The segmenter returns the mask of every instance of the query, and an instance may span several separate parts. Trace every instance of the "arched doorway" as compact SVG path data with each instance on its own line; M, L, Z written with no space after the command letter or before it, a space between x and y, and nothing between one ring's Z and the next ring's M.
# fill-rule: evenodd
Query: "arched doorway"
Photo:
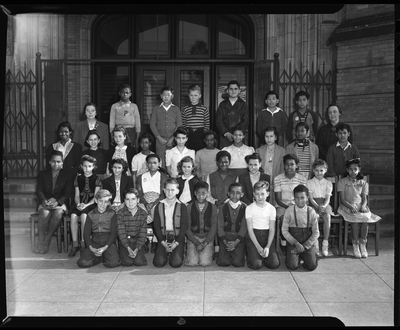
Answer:
M254 29L250 20L245 15L108 15L100 17L95 21L92 31L93 40L92 57L95 61L93 68L93 90L94 100L98 104L100 121L108 123L110 106L119 99L118 87L125 82L133 87L131 101L138 105L142 121L142 132L150 131L149 121L153 107L161 103L159 95L163 86L170 85L174 88L174 104L182 108L189 102L187 89L191 84L196 83L202 85L202 102L210 109L211 128L215 129L215 114L219 103L225 95L226 84L231 80L238 80L242 87L241 95L249 104L250 112L253 93L252 89L254 58Z

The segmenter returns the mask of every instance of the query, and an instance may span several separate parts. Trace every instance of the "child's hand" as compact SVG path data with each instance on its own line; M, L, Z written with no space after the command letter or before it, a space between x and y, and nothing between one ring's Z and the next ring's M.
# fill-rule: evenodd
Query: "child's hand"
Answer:
M171 244L166 241L162 241L161 244L165 249L167 253L168 253L172 252L171 245Z
M134 258L136 257L138 251L137 247L135 250L133 250L128 246L127 250L128 250L129 257L133 259Z
M318 214L320 214L324 213L326 208L322 206L318 206Z
M80 203L77 205L77 209L81 211L85 208L86 204L84 203Z
M298 242L295 243L295 248L296 249L292 250L292 253L294 253L298 254L304 252L304 250L305 250L303 245ZM294 250L296 252L293 252Z
M164 139L160 136L157 138L159 142L163 145L167 144L167 140Z
M359 211L352 205L350 205L350 212L352 213L356 213Z
M270 248L266 247L264 249L264 258L267 258L269 254L269 249Z
M95 256L101 256L101 254L99 254L98 249L94 248L90 245L89 248L91 252L95 254Z
M361 212L365 213L368 212L368 209L366 205L362 205L361 208Z
M229 141L232 142L233 141L233 137L232 133L228 132L227 132L225 136L226 136L226 139L227 137Z
M258 252L260 256L264 258L265 253L263 248L260 246L258 247L257 248L257 252Z
M215 200L215 205L218 207L224 203L225 202L217 200L216 202Z

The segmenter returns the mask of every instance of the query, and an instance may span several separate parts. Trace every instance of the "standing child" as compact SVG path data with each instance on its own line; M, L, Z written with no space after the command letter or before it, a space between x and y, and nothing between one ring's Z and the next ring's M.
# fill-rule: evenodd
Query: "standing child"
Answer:
M84 268L94 266L102 262L105 267L112 268L120 266L121 264L117 248L115 243L117 236L117 218L115 212L108 207L110 203L111 193L104 189L100 189L95 195L96 207L88 213L83 233L85 241L87 247L83 252L77 262L78 266Z
M248 172L240 176L239 177L239 182L243 185L243 189L244 195L242 201L249 205L253 202L253 188L255 184L260 181L264 181L268 182L268 190L269 192L270 180L270 176L267 174L265 174L263 168L261 168L261 164L262 160L260 155L258 153L254 153L251 155L247 155L245 158L248 168Z
M176 198L179 191L179 186L177 181L171 178L166 181L164 187L164 191L166 198L160 201L154 209L154 229L158 242L153 261L154 266L159 267L164 267L168 261L171 267L177 268L181 266L183 262L184 254L185 234L188 228L188 216L187 207Z
M176 131L175 131L173 135L176 143L175 147L166 151L165 155L166 167L169 174L172 178L178 178L178 163L186 156L190 156L194 161L195 157L195 151L191 149L186 148L185 144L188 140L188 134L187 130L183 127L178 127Z
M78 219L80 219L81 225L81 237L80 250L82 254L85 249L85 242L83 233L87 216L88 213L96 207L95 200L95 196L102 187L102 183L99 177L93 173L96 166L96 159L85 154L81 159L81 168L84 174L78 174L75 178L74 182L75 192L74 203L75 201L75 206L71 211L71 217L70 222L72 241L72 246L68 256L73 258L79 248L78 237Z
M259 181L254 186L254 202L247 206L245 214L248 234L246 236L247 266L252 269L260 269L264 264L267 268L276 269L281 265L277 254L275 250L274 238L276 223L276 211L274 207L266 201L269 194L269 183L265 181Z
M267 108L261 110L257 118L257 133L260 137L261 141L264 140L264 128L271 126L275 126L277 131L278 137L278 143L282 148L284 144L284 135L286 131L287 121L287 116L285 112L280 108L276 105L279 103L279 96L277 92L273 91L268 91L265 96L264 101L267 106Z
M303 175L308 179L310 179L312 175L312 165L314 161L318 159L319 153L318 146L308 138L308 134L310 129L306 123L298 123L296 126L296 140L288 145L286 149L287 154L294 154L298 157L299 161L299 173Z
M146 163L149 171L137 176L136 187L139 193L139 199L144 205L147 211L150 216L148 219L148 224L152 223L154 218L154 208L158 201L166 197L163 190L165 182L167 181L169 177L165 169L160 167L161 158L156 154L151 154L146 157ZM157 245L157 238L153 235L153 240L151 246L151 252L154 253Z
M211 173L217 170L218 168L215 161L216 154L220 151L215 145L217 141L217 136L215 132L211 130L203 132L202 139L205 144L205 148L198 150L195 155L195 163L197 167L197 174L199 178L203 181L205 181L207 176Z
M137 144L137 139L140 134L141 130L141 125L140 116L138 108L136 104L130 101L131 93L132 90L130 86L126 84L120 86L119 92L120 100L116 103L111 106L110 115L109 127L111 134L117 125L123 126L134 148Z
M302 175L297 173L297 171L299 160L296 155L288 154L283 157L284 173L280 174L274 178L274 186L275 200L277 205L276 208L276 214L279 219L280 228L282 225L282 219L286 209L291 205L295 204L293 190L297 185L301 184L306 185L307 179ZM282 249L285 254L286 251L286 241L281 231L281 243Z
M247 173L247 166L246 162L244 158L248 155L254 154L254 148L250 146L245 145L243 142L245 136L243 129L235 129L233 133L233 144L222 149L227 151L231 154L230 171L237 176Z
M68 171L71 171L73 176L75 176L79 169L81 153L82 153L82 145L71 140L71 137L73 133L72 127L69 122L66 121L59 124L57 130L60 140L57 142L49 145L46 150L46 160L47 164L49 163L52 151L55 150L62 152L63 158L63 163L62 168Z
M344 220L351 223L353 253L355 258L368 258L366 247L368 232L368 224L377 222L382 219L378 215L372 214L367 204L367 198L369 191L369 186L360 172L361 168L361 162L359 158L347 160L346 163L347 176L339 180L337 190L340 195L340 204L337 212L343 216ZM361 231L359 235L359 230Z
M85 141L85 146L89 147L82 152L82 156L84 155L88 155L96 159L96 167L95 173L102 181L106 176L107 159L106 161L107 150L100 148L102 142L99 133L95 130L90 130L86 136Z
M54 150L51 153L49 162L50 168L39 172L37 179L37 187L36 194L39 202L38 211L38 239L34 249L35 253L47 254L52 237L59 226L61 222L62 216L67 210L68 201L72 193L73 176L66 170L62 168L63 159L62 152ZM45 233L48 226L47 233Z
M145 210L138 206L139 198L139 192L134 188L130 188L126 190L124 201L124 207L117 212L117 223L119 243L119 254L122 266L142 266L147 265L147 262L145 254L145 244L147 240L147 218L148 214Z
M152 135L148 133L143 133L139 138L138 140L140 148L141 151L138 153L133 157L131 166L132 170L132 175L134 184L136 184L136 180L138 176L148 171L147 163L146 162L146 158L149 154L153 154L153 153L150 149L150 148L154 143L154 139Z
M316 113L308 108L308 104L310 96L308 92L304 91L300 91L295 95L295 99L298 109L290 113L287 126L286 135L289 144L294 141L296 134L296 125L300 122L306 123L310 127L308 138L313 141L318 129L318 117Z
M112 159L116 158L120 158L126 161L128 165L127 175L131 176L132 170L131 166L133 157L136 153L136 149L132 146L127 135L125 128L119 125L113 129L112 134L112 146L108 149L107 154L107 176L111 175L109 169L109 165Z
M284 172L283 158L286 153L284 148L277 144L279 140L278 129L274 126L267 126L262 135L264 139L265 143L260 147L256 149L256 153L259 153L262 159L261 168L263 168L265 173L270 176L270 191L272 192L270 195L270 203L274 206L276 205L275 201L274 190L274 178L279 174Z
M240 201L243 195L242 185L238 182L234 182L229 187L228 193L229 197L229 201L221 206L218 212L218 235L220 243L220 247L216 263L220 266L226 267L232 265L235 267L244 267L245 263L245 238L247 231L246 219L245 218L246 204Z
M125 160L120 158L116 158L111 160L109 167L110 172L113 173L111 176L103 180L103 188L108 190L112 195L110 202L111 202L111 208L116 212L124 206L124 194L127 189L133 188L133 184L132 177L127 176L128 165Z
M196 152L204 147L203 142L202 136L205 131L210 129L210 117L209 112L206 106L202 105L200 101L201 97L201 87L198 85L191 85L188 89L188 96L190 100L191 104L184 107L182 111L182 122L183 126L187 129L188 133L188 140L187 144L188 148L196 151Z
M300 265L300 259L304 260L303 267L307 270L312 271L317 268L318 262L315 247L315 243L319 236L318 221L318 216L312 207L308 206L307 204L309 193L308 188L301 184L294 188L293 192L295 201L295 205L291 205L286 209L283 220L282 231L283 235L288 243L288 247L285 262L288 269L293 270L297 269Z
M336 144L332 144L329 148L327 154L326 159L328 166L328 176L333 177L339 175L343 176L347 174L347 169L345 164L347 160L356 158L360 158L360 154L358 149L355 145L350 143L348 139L349 139L351 130L350 125L341 122L336 125L336 133L338 140Z
M180 176L176 179L179 185L179 192L177 197L180 201L186 205L191 202L195 200L194 187L196 183L201 180L196 176L196 169L194 165L194 160L189 156L185 156L178 164L178 172Z
M216 125L220 134L219 142L220 142L219 148L221 149L233 143L233 134L236 129L241 129L247 139L248 128L249 124L249 112L247 103L243 99L239 97L240 91L240 86L239 81L233 80L227 83L228 98L220 102L217 110L216 121Z
M194 186L194 193L197 198L187 205L189 220L189 226L186 235L188 239L187 242L187 253L185 261L185 265L190 266L208 266L212 264L214 249L214 240L217 230L217 207L213 204L208 202L206 199L208 193L209 187L207 183L203 181L199 181Z
M160 105L153 108L150 123L151 130L156 138L156 152L161 158L163 168L165 165L165 153L167 149L171 149L173 147L174 137L173 135L177 128L182 125L182 119L181 112L178 106L171 104L174 96L172 86L166 86L161 91L160 95L162 102Z
M335 215L334 214L331 207L329 204L332 193L333 187L332 182L324 178L328 168L327 163L321 159L317 159L312 165L313 169L314 177L307 181L307 187L309 190L309 200L310 206L312 206L319 216L322 216L323 220L323 233L324 239L322 243L322 255L326 257L328 254L328 249L329 245L328 241L330 232L331 220L331 215ZM316 254L319 255L319 244L317 240L315 248L316 247Z

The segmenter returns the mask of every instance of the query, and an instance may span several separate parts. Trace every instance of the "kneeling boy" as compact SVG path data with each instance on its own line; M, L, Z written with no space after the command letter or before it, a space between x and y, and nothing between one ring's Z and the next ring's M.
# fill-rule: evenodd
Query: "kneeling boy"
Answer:
M104 266L111 268L119 266L121 264L115 242L117 237L117 217L114 211L109 206L112 195L107 189L100 189L95 196L96 208L88 213L84 228L84 238L86 247L77 263L79 267L91 267L103 262Z
M139 193L137 189L133 188L129 188L125 193L124 203L122 208L117 213L117 225L119 241L119 255L123 266L143 266L148 264L145 256L145 248L144 246L147 239L147 219L148 215L147 211L140 207L138 207L139 197Z
M307 205L309 194L308 188L301 184L294 188L293 193L294 193L295 205L291 205L285 210L282 227L282 233L288 243L287 252L285 262L287 268L294 270L298 268L300 264L300 259L304 260L303 267L306 269L311 271L316 269L318 263L317 260L316 250L314 244L319 237L318 220L318 216L313 208Z
M179 183L174 179L168 179L164 185L164 191L166 198L161 200L154 208L154 231L158 241L153 261L153 265L157 267L164 267L168 261L171 266L175 268L183 266L185 235L188 228L188 214L186 205L180 202L176 197L179 191Z
M209 186L207 182L199 181L194 186L194 190L195 200L187 205L189 217L189 227L186 233L188 239L187 244L187 255L185 261L185 265L190 266L208 266L212 264L214 249L214 244L213 244L217 228L217 207L206 200L208 194Z
M218 257L216 261L217 265L226 267L232 265L236 267L244 267L245 263L245 237L247 232L247 228L245 216L246 204L239 200L244 196L242 183L234 182L229 187L228 194L229 200L220 207L218 213L218 234L220 243L220 247Z

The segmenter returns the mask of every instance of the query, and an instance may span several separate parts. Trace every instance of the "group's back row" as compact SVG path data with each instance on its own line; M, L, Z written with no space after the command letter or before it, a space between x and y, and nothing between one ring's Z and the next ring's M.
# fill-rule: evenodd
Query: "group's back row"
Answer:
M153 109L150 124L152 132L156 139L155 151L161 158L161 163L164 168L170 167L169 174L173 177L177 176L176 163L188 154L195 160L198 176L203 177L215 170L215 155L218 149L230 148L238 157L238 165L234 154L230 169L245 168L244 155L254 152L255 148L245 144L248 139L249 113L247 103L240 98L240 84L236 81L230 81L227 86L228 97L218 105L216 121L219 135L209 131L210 127L210 117L208 109L201 102L201 87L197 85L189 86L188 95L191 104L181 109L173 103L173 89L168 86L162 89L160 95L162 102ZM313 161L319 158L328 161L328 176L346 173L343 161L341 165L333 163L339 154L344 154L345 160L359 157L359 152L352 142L351 127L339 125L341 110L337 105L330 105L326 110L326 124L318 128L317 114L308 108L309 94L305 91L298 92L295 97L298 108L288 116L278 107L279 95L272 90L265 95L266 108L261 110L257 118L257 131L262 145L258 149L263 159L263 168L271 162L271 154L276 144L282 147L285 134L288 142L285 153L295 153L300 159L300 172L308 172ZM120 101L111 106L109 125L96 120L97 111L96 104L86 103L83 110L87 119L77 123L72 136L72 126L67 124L58 129L61 146L49 145L47 156L52 149L65 149L65 136L72 138L83 150L85 145L89 148L83 152L97 158L98 175L109 174L106 163L117 157L122 146L130 172L135 175L147 170L143 159L151 152L149 144L154 144L153 137L149 134L141 134L141 122L138 106L130 101L131 89L130 85L122 85L119 91ZM79 169L79 146L75 146L70 152L77 156L69 161L64 158L64 168ZM178 127L187 136L184 142L178 144ZM266 129L271 130L271 126L275 126L273 137ZM95 129L97 137L87 134ZM212 161L203 166L203 158ZM298 131L296 127L299 123L304 125ZM336 145L328 154L328 148L334 144ZM280 147L275 153L283 152ZM143 168L137 168L141 163ZM64 132L68 127L69 133ZM268 149L269 155L264 154ZM137 153L137 146L141 152Z

